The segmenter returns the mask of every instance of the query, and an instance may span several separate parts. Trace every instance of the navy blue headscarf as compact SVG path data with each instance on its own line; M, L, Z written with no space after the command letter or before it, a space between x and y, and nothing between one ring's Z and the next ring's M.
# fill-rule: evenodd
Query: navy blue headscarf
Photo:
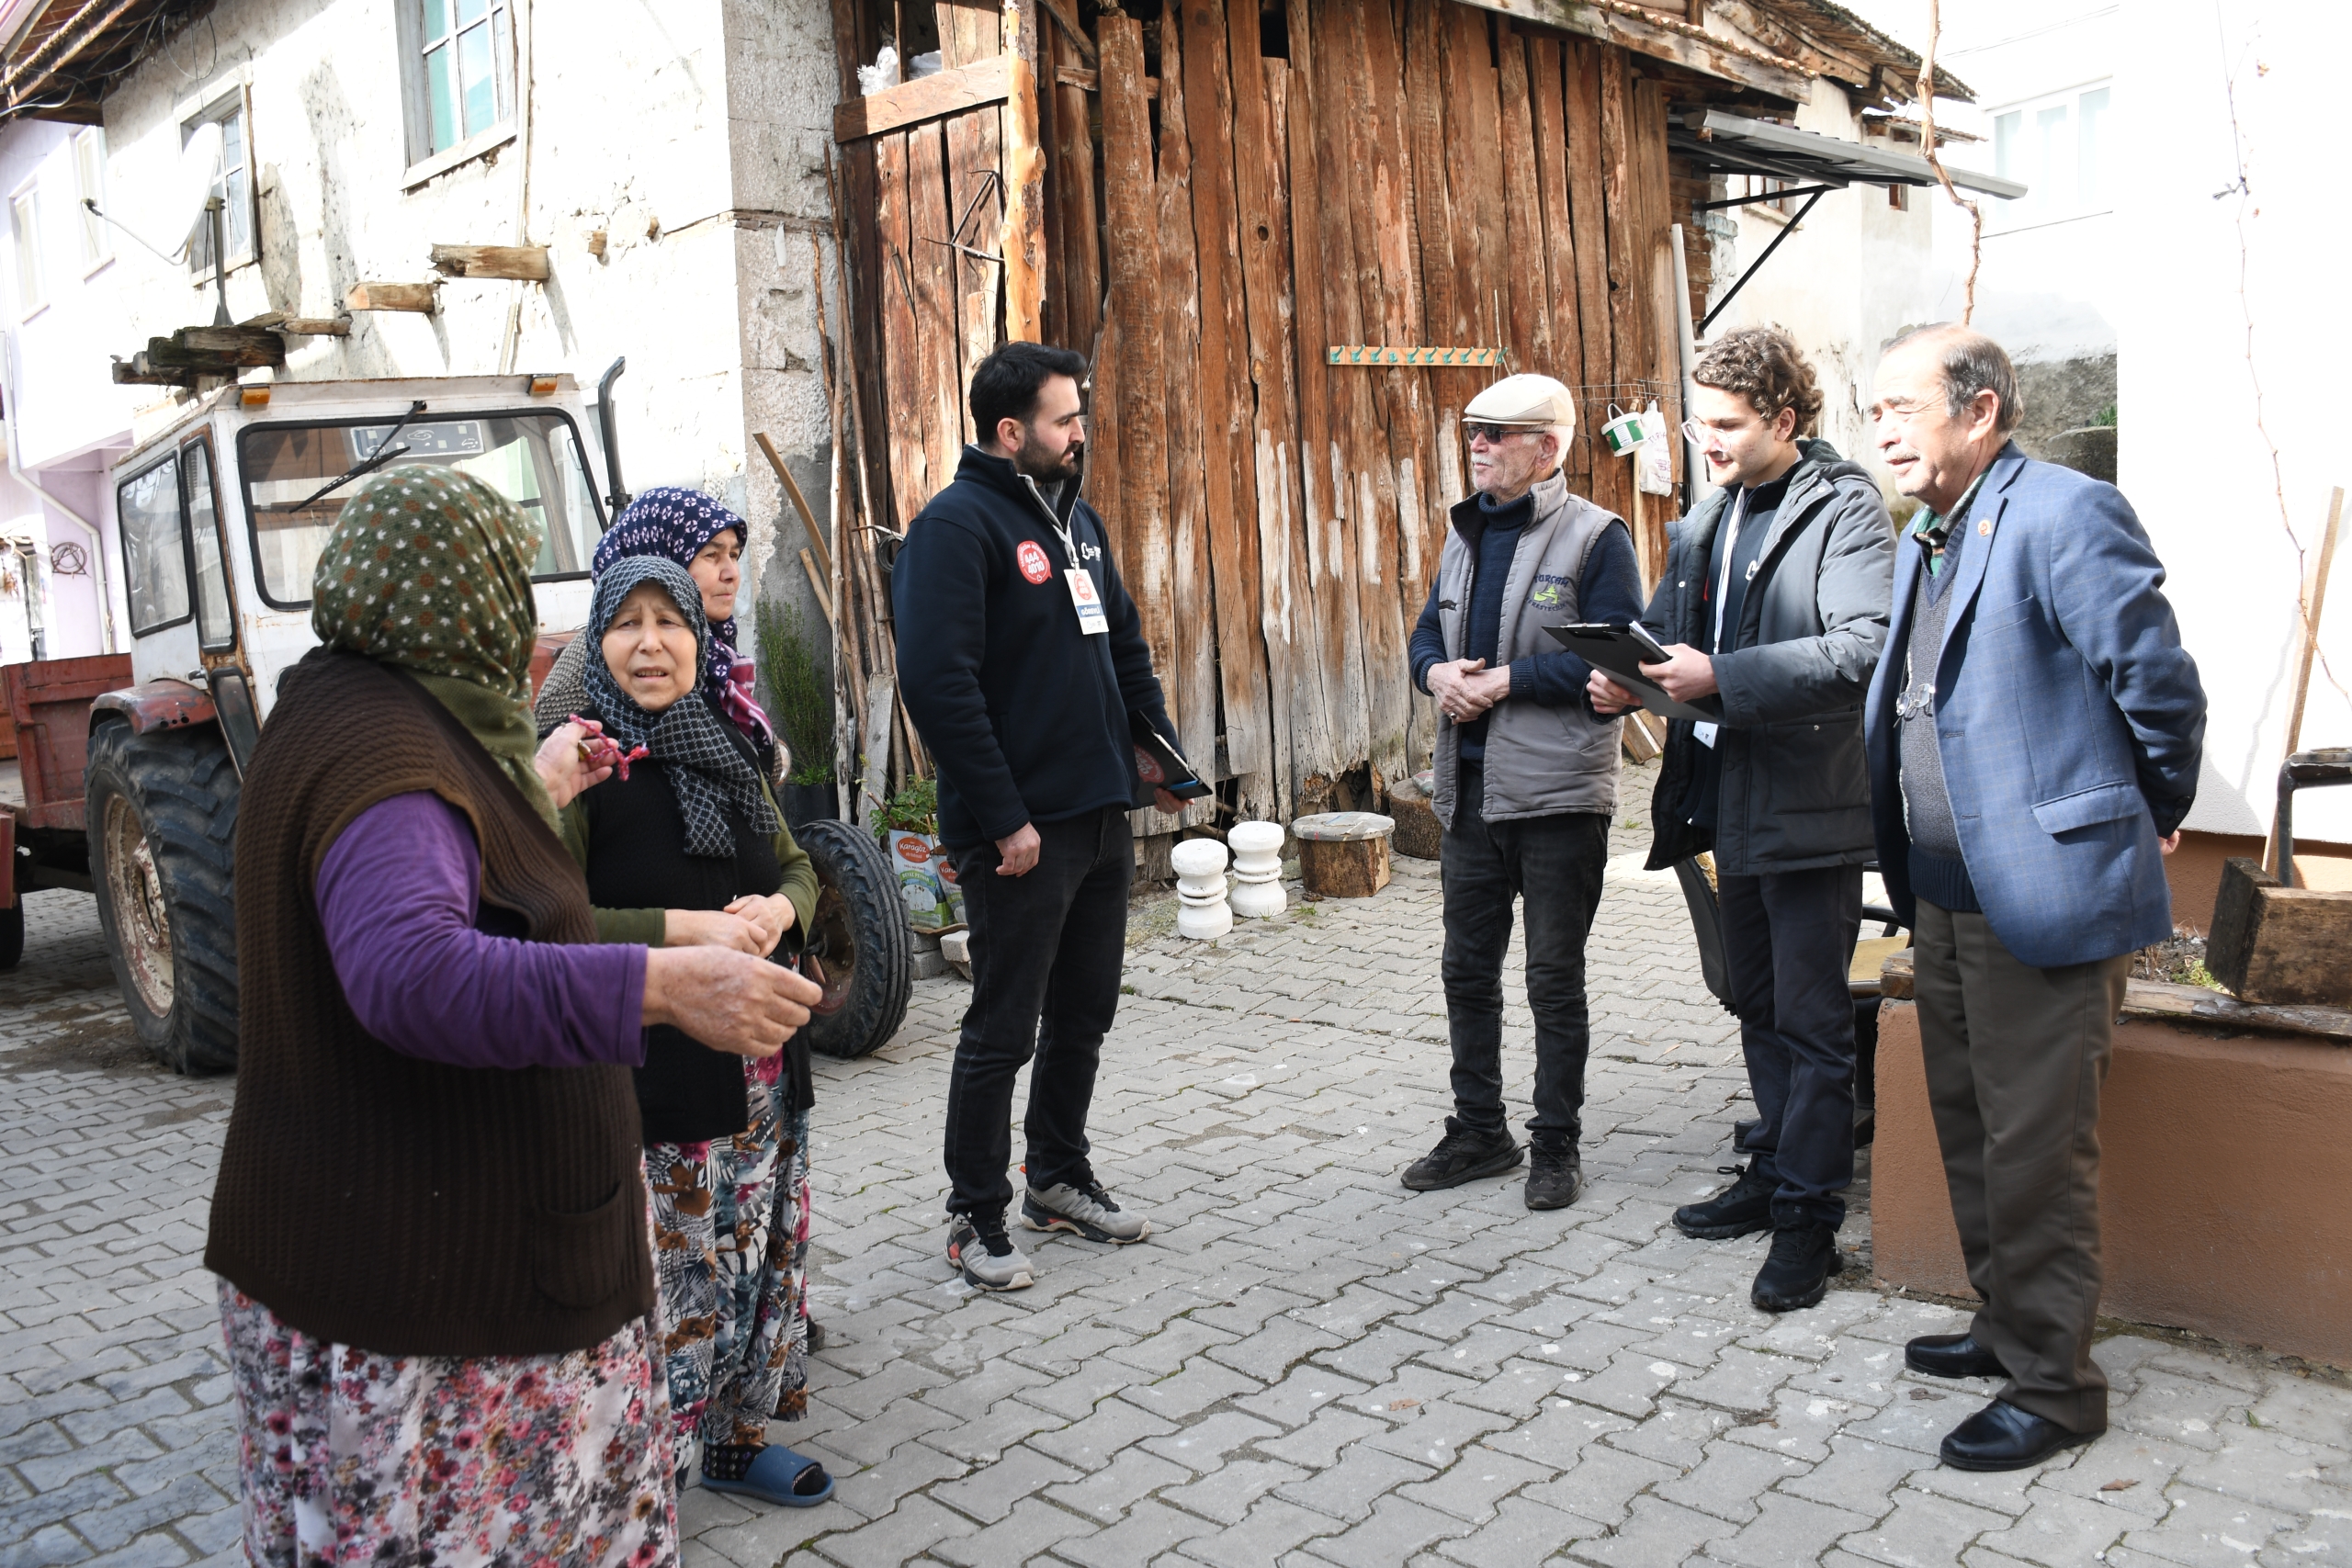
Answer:
M685 568L718 534L732 529L742 545L749 546L748 526L741 516L699 491L666 485L648 490L634 498L599 541L592 561L592 576L600 581L612 562L628 557L664 557ZM713 706L761 745L773 742L773 727L753 695L754 665L737 651L738 624L733 618L710 623L702 689Z

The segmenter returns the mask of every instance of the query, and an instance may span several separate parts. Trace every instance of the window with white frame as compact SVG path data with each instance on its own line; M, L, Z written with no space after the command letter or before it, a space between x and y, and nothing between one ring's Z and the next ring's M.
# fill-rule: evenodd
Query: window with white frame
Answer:
M242 87L182 124L183 146L209 125L219 125L220 141L210 186L211 194L222 202L221 219L227 264L231 268L254 261L255 230L248 108ZM199 214L187 245L191 275L208 278L213 270L210 215Z
M18 315L28 316L46 304L46 296L38 186L28 184L12 196L10 214Z
M1988 228L1994 231L2034 227L2106 212L2111 209L2110 165L2112 131L2111 86L2103 81L1995 110L1992 115L1995 174L2027 184L2027 197L1988 204Z
M93 203L102 212L106 205L104 187L105 150L101 128L89 126L76 132L72 141L76 186L76 209L81 233L84 264L93 268L111 256L111 249L106 225L92 208Z
M514 43L510 0L402 0L404 72L409 83L411 162L415 163L462 147L510 122L514 113Z

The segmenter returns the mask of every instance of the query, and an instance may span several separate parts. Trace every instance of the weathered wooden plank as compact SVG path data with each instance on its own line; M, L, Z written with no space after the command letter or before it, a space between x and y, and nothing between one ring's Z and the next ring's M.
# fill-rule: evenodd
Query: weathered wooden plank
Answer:
M1597 432L1604 418L1614 362L1610 315L1602 167L1605 156L1600 111L1600 46L1577 39L1563 51L1569 155L1568 167L1583 373L1578 405L1578 434L1591 453L1586 492L1597 503L1623 516L1631 502L1620 491L1619 460L1609 455Z
M1193 148L1194 217L1201 268L1201 418L1227 763L1238 779L1244 818L1268 818L1277 811L1277 785L1264 640L1259 619L1260 587L1255 531L1257 502L1251 449L1254 415L1249 369L1249 333L1235 191L1234 93L1221 0L1187 0L1181 12L1182 50L1188 70L1185 115Z
M1598 5L1591 0L1464 0L1469 4L1660 59L1726 82L1738 83L1794 104L1810 101L1812 79L1796 62L1709 34L1702 28L1661 13L1671 5L1631 10Z
M1061 248L1057 259L1062 275L1061 293L1067 314L1056 326L1061 343L1081 354L1093 355L1102 318L1102 273L1095 186L1095 149L1090 122L1091 110L1089 96L1074 87L1054 88L1053 151L1047 170L1055 188ZM1068 42L1057 37L1057 49Z
M1367 686L1372 699L1373 761L1385 778L1399 776L1426 753L1433 730L1428 699L1413 690L1407 674L1407 628L1419 616L1425 593L1404 570L1408 549L1416 547L1422 513L1421 473L1407 372L1364 373L1374 440L1357 460L1382 464L1367 492L1362 475L1357 485L1358 602L1363 625ZM1346 171L1360 332L1368 336L1399 331L1405 323L1390 319L1391 296L1384 276L1392 258L1400 268L1410 266L1406 255L1382 247L1381 192L1398 188L1400 173L1375 130L1383 101L1394 111L1395 85L1383 93L1370 60L1374 36L1390 27L1385 6L1374 8L1364 0L1327 0L1321 57L1335 90L1324 97L1337 148L1325 148Z
M949 206L944 126L930 121L908 131L910 243L908 259L914 298L915 343L920 376L916 390L921 404L926 499L951 481L957 463L965 418L958 348L960 333L953 252L948 243L953 220Z
M1448 167L1458 141L1445 123L1440 15L1452 7L1452 0L1398 0L1406 95L1404 129L1411 163L1413 230L1417 246L1424 330L1429 343L1472 344L1469 321L1461 303L1469 292L1462 274L1464 258L1456 254L1448 186ZM1471 379L1448 371L1434 371L1422 378L1437 409L1459 405L1458 388ZM1458 484L1460 465L1443 442L1432 453L1438 474L1450 472ZM1442 507L1461 497L1441 483L1434 499Z
M969 249L950 251L949 263L956 314L957 386L967 385L970 372L994 348L999 337L999 310L1003 268L968 252L991 250L1001 231L1002 188L998 179L1001 154L1000 106L989 106L949 117L944 122L950 226L962 226L953 239ZM959 443L976 439L966 398L956 398ZM972 16L973 7L942 6L942 18ZM996 14L991 10L985 15L992 24Z
M898 527L894 488L891 483L886 403L883 310L892 286L879 238L877 153L884 139L872 139L842 149L836 222L846 243L845 311L849 338L842 374L855 402L858 446L854 456L860 466L861 490L874 511L870 522Z
M1500 28L1498 74L1502 177L1506 193L1507 251L1510 260L1506 290L1509 343L1515 370L1558 375L1560 363L1554 350L1548 269L1554 258L1544 217L1526 39L1506 27ZM1581 378L1581 365L1563 379L1572 382Z
M994 0L933 0L943 68L950 71L962 68L1001 54L1001 10Z
M843 144L1006 98L1011 85L1011 62L1008 56L994 55L956 69L945 70L874 94L851 98L836 106L834 112L835 141Z
M1318 586L1318 603L1330 604L1363 672L1366 758L1384 785L1408 773L1408 682L1374 657L1374 625L1394 627L1399 616L1393 566L1395 469L1372 376L1363 371L1326 372L1331 431L1324 454L1304 453L1302 460L1329 480L1332 515L1324 554L1328 586ZM1376 285L1364 286L1358 261L1352 171L1358 153L1349 83L1351 64L1349 21L1327 0L1288 0L1288 28L1294 63L1312 79L1313 117L1293 129L1313 133L1320 262L1312 271L1302 259L1296 274L1320 279L1325 334L1334 343L1359 341L1364 326L1363 299L1377 296ZM1303 255L1304 199L1295 197L1294 240ZM1383 518L1392 547L1385 558L1379 552ZM1294 177L1295 193L1309 183Z
M1113 536L1120 547L1119 569L1139 613L1155 669L1170 671L1176 663L1175 603L1167 512L1169 480L1158 201L1148 106L1142 91L1144 43L1139 21L1106 12L1099 21L1097 40L1102 73L1103 194L1113 313L1119 322L1116 419L1120 469Z
M1488 15L1460 5L1440 2L1442 69L1451 155L1447 162L1450 219L1459 280L1455 289L1457 319L1472 344L1502 344L1505 330L1501 295L1508 289L1504 246L1506 239L1497 73L1492 62ZM1451 377L1442 410L1441 449L1459 470L1464 460L1458 418L1460 409L1496 372L1465 372Z
M1531 93L1547 280L1546 304L1552 325L1554 367L1549 373L1573 385L1581 377L1582 333L1576 285L1576 253L1567 169L1568 143L1563 92L1563 60L1558 39L1538 37L1529 40ZM1579 421L1577 439L1563 457L1572 484L1580 490L1587 486L1594 461L1588 422Z
M1345 768L1336 746L1331 708L1339 672L1326 665L1315 604L1316 572L1307 540L1314 525L1306 510L1299 439L1300 418L1293 329L1296 315L1296 288L1292 259L1288 164L1289 65L1285 60L1261 59L1264 139L1260 144L1266 242L1260 247L1244 239L1245 272L1250 278L1253 353L1262 334L1271 339L1272 354L1265 357L1275 384L1258 386L1258 446L1262 612L1269 646L1269 682L1288 684L1293 808L1312 809ZM1279 686L1274 704L1278 726L1284 723Z
M925 424L927 400L922 395L924 374L919 340L912 268L907 260L912 232L907 132L892 132L875 139L877 261L875 276L882 338L881 418L895 527L904 531L928 498L931 489Z
M1004 335L1011 340L1037 341L1041 338L1046 250L1044 232L1046 160L1041 137L1035 73L1027 61L1015 58L1012 64L1007 100L1001 115L1002 170L1005 186L1005 203L998 252L1003 258Z
M414 283L366 282L355 283L347 291L344 308L350 311L401 311L431 314L437 310L438 282Z
M433 244L428 257L433 266L447 276L547 282L550 276L548 247L542 245L495 245Z
M1161 672L1180 749L1201 769L1214 769L1216 748L1217 679L1215 611L1201 426L1199 264L1193 208L1191 142L1183 106L1182 27L1173 17L1160 33L1162 90L1157 187L1169 479L1168 511L1175 612L1176 650L1174 666ZM1205 822L1215 818L1213 800L1189 807L1184 820Z
M1345 474L1333 436L1334 402L1324 349L1333 339L1327 325L1326 201L1317 139L1322 111L1315 74L1306 0L1288 0L1289 57L1283 152L1287 161L1287 222L1291 286L1295 306L1297 387L1297 448L1301 504L1299 532L1313 618L1313 654L1323 682L1333 769L1341 773L1370 761L1370 724L1353 556L1347 535ZM1360 373L1343 370L1337 374L1360 379Z
M1646 254L1637 239L1640 219L1634 186L1626 56L1619 50L1601 48L1600 102L1603 152L1603 201L1607 222L1607 262L1612 347L1611 380L1626 391L1649 373L1642 302L1646 293ZM1622 499L1614 510L1630 521L1634 517L1632 458L1610 457L1604 441L1595 448L1595 466L1606 464L1619 481L1613 492ZM1631 395L1621 395L1620 403L1634 401Z

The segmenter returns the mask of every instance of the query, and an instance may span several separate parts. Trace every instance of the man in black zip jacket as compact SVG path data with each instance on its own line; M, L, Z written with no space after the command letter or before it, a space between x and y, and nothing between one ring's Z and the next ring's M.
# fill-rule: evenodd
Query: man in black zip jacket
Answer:
M1693 1237L1725 1239L1769 1228L1774 1241L1750 1292L1755 1305L1777 1313L1817 1304L1838 1264L1836 1240L1854 1166L1853 1086L1856 1049L1848 974L1860 918L1863 867L1874 847L1860 711L1887 636L1894 544L1886 507L1870 474L1819 440L1802 439L1823 405L1814 371L1785 331L1758 327L1727 333L1699 361L1686 435L1704 453L1719 489L1671 530L1668 565L1644 621L1672 660L1645 668L1678 702L1716 701L1720 723L1673 722L1653 807L1655 870L1713 848L1725 954L1758 1122L1744 1145L1751 1160L1736 1183L1711 1201L1677 1209L1675 1224ZM1596 707L1632 705L1631 694L1597 671L1591 685Z
M951 1073L944 1138L950 1262L973 1287L998 1292L1029 1287L1033 1267L1006 1234L1011 1099L1017 1072L1035 1056L1026 1119L1024 1225L1120 1245L1143 1239L1148 1222L1114 1202L1092 1172L1085 1128L1102 1041L1116 1010L1134 858L1128 813L1136 779L1130 714L1172 735L1135 606L1117 576L1102 518L1077 495L1085 436L1079 384L1087 362L1071 351L1014 341L975 369L968 400L980 443L965 447L956 477L915 518L891 573L902 699L938 765L940 831L967 899L974 986ZM1182 808L1161 790L1161 809Z

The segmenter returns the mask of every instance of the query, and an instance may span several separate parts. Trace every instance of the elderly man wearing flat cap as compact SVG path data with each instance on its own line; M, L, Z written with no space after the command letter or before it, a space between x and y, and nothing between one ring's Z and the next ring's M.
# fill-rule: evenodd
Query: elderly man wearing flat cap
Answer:
M1526 1206L1551 1210L1572 1202L1581 1185L1578 1142L1589 1033L1584 953L1600 891L1619 777L1620 721L1595 713L1585 692L1590 667L1543 632L1560 622L1636 620L1644 606L1631 534L1622 520L1569 491L1560 468L1575 429L1571 392L1552 377L1525 374L1501 378L1464 410L1475 494L1453 507L1436 583L1409 643L1414 680L1439 705L1433 807L1442 824L1443 979L1448 1009L1455 1108L1435 1149L1403 1172L1404 1185L1418 1191L1448 1188L1517 1168L1523 1156L1505 1117L1501 1057L1502 965L1511 934L1514 898L1524 905L1525 982L1536 1043Z

